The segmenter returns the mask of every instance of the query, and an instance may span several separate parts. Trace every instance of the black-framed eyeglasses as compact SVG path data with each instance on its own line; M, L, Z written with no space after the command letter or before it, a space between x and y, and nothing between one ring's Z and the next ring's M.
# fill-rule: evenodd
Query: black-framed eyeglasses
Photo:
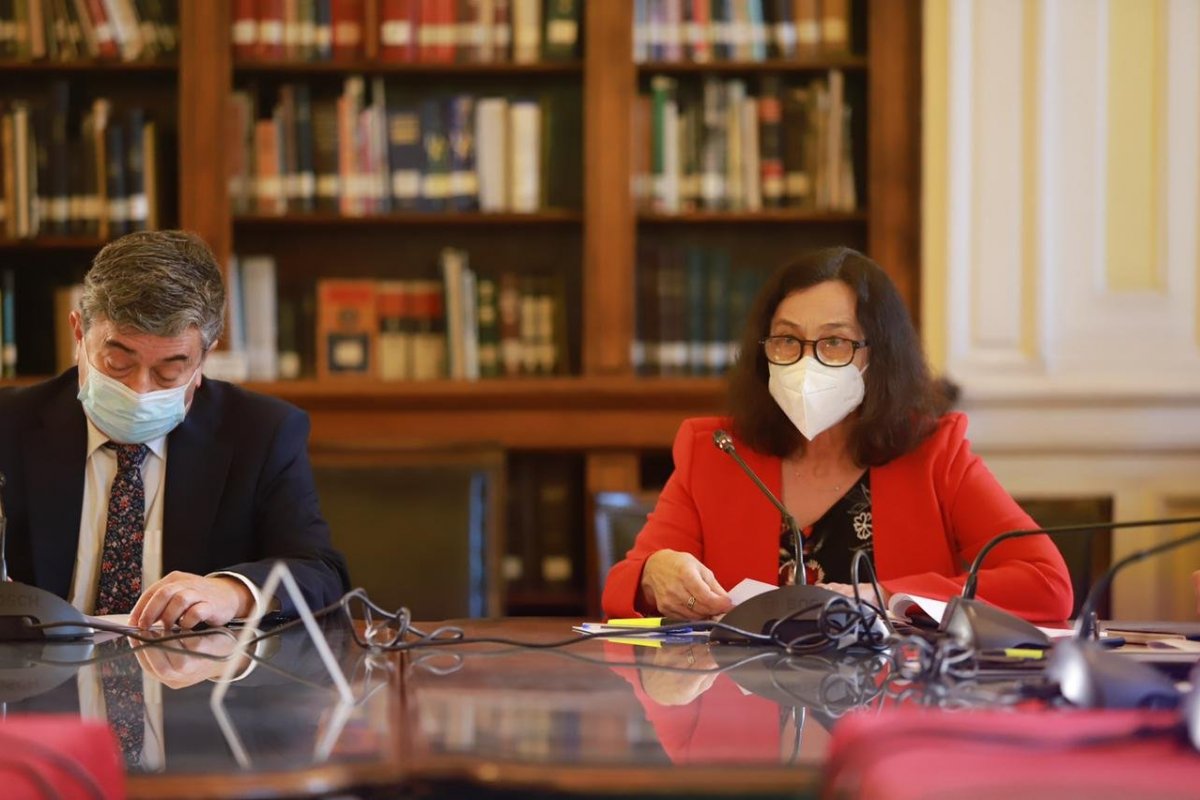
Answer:
M767 359L771 363L782 366L794 364L802 358L808 345L812 346L813 353L819 363L831 367L844 367L852 362L858 350L869 345L867 340L858 341L838 336L823 337L816 340L806 340L786 335L766 337L760 341Z

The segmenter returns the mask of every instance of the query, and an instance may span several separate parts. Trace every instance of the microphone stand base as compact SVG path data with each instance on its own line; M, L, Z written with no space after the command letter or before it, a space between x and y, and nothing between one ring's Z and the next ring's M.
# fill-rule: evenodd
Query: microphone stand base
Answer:
M79 611L57 595L34 586L13 582L2 582L0 586L0 642L21 641L72 640L91 637L92 631ZM78 623L78 627L66 626L49 629L42 629L35 626L61 622Z
M788 585L764 592L743 602L730 611L721 619L722 623L751 633L767 635L778 620L796 615L782 624L775 631L775 644L782 645L799 637L819 633L819 622L821 611L830 600L843 597L836 592L812 585ZM760 643L729 630L719 628L712 630L711 639L718 642L755 645Z
M967 599L957 596L950 599L938 631L950 636L964 646L972 647L978 652L1003 650L1013 648L1047 648L1051 645L1049 637L1032 624L1001 609L976 599Z

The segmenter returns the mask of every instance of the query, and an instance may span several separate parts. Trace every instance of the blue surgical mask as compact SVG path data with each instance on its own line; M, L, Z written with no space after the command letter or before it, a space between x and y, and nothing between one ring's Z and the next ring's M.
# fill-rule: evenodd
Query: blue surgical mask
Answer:
M179 387L140 394L102 372L89 363L88 373L77 395L87 415L97 427L114 441L127 444L139 444L151 441L167 434L182 422L186 414L186 395L197 374Z

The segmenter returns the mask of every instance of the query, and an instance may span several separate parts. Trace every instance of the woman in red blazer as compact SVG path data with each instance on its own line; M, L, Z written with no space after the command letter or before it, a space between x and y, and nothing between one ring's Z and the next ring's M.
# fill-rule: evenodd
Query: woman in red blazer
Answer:
M901 592L944 599L960 591L968 565L986 542L1002 531L1038 526L1008 495L966 441L967 418L957 413L938 416L942 405L903 302L884 270L861 254L843 247L813 252L775 273L757 296L742 343L743 356L730 374L732 417L692 419L683 423L673 446L675 469L630 553L609 574L603 594L604 611L612 618L653 612L686 619L704 618L730 610L727 590L746 577L778 585L792 581L797 559L780 515L730 457L713 446L713 431L723 428L731 432L739 452L804 529L804 563L810 581L850 595L850 557L860 549L869 553L886 595ZM992 552L979 576L978 596L1027 619L1054 622L1070 616L1072 591L1066 565L1048 536L1034 536L1007 541Z

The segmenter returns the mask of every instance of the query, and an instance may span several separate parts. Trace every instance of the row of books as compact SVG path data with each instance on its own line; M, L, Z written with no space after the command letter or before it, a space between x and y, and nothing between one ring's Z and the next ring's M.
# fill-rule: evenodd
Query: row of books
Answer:
M579 523L584 513L582 464L579 457L565 454L541 454L511 457L507 465L508 522L505 551L501 567L507 588L532 593L546 589L564 589L581 586L584 578L584 539L578 535Z
M232 30L235 57L249 61L354 61L376 56L383 63L476 63L560 61L578 58L583 0L290 0L235 0ZM366 34L369 21L378 19L377 55Z
M729 252L721 249L685 248L646 246L640 249L637 267L635 331L632 360L636 373L644 375L718 375L727 372L739 355L739 342L749 308L763 280L763 271L755 269L734 269Z
M17 361L16 325L15 310L16 306L15 277L12 269L0 271L0 378L8 379L16 377Z
M111 237L158 226L158 137L156 125L140 107L116 110L110 100L99 98L86 107L81 119L72 110L67 82L54 81L45 104L19 100L0 106L0 221L6 238L29 238L42 234ZM69 126L72 119L78 119L77 128Z
M0 59L67 62L82 59L132 61L151 60L174 55L178 49L178 0L0 0Z
M579 168L548 169L548 165L568 163L567 148L579 146L578 97L570 89L548 90L539 98L478 97L468 94L417 96L386 85L382 78L347 77L341 96L315 96L306 83L283 84L268 117L257 117L258 99L252 91L233 92L229 117L230 191L234 213L272 214L324 211L356 217L395 211L442 211L535 212L548 207L578 207L581 194Z
M792 59L823 54L844 54L850 51L850 0L635 0L634 32L634 59L638 62L665 62L762 61L770 59Z
M700 86L682 84L673 77L653 76L649 94L638 97L633 112L634 199L640 209L666 213L706 210L756 211L765 208L791 207L827 211L853 211L858 205L850 106L845 97L845 82L841 70L831 70L826 78L817 78L799 86L786 86L778 74L762 75L757 97L748 94L746 81L707 77Z
M439 278L394 280L319 279L314 297L280 297L275 260L270 255L236 258L230 268L230 349L211 365L214 376L234 380L286 380L312 375L322 380L349 378L409 381L562 374L569 370L563 282L551 277L505 272L496 277L478 275L469 265L466 251L446 247L439 258Z

